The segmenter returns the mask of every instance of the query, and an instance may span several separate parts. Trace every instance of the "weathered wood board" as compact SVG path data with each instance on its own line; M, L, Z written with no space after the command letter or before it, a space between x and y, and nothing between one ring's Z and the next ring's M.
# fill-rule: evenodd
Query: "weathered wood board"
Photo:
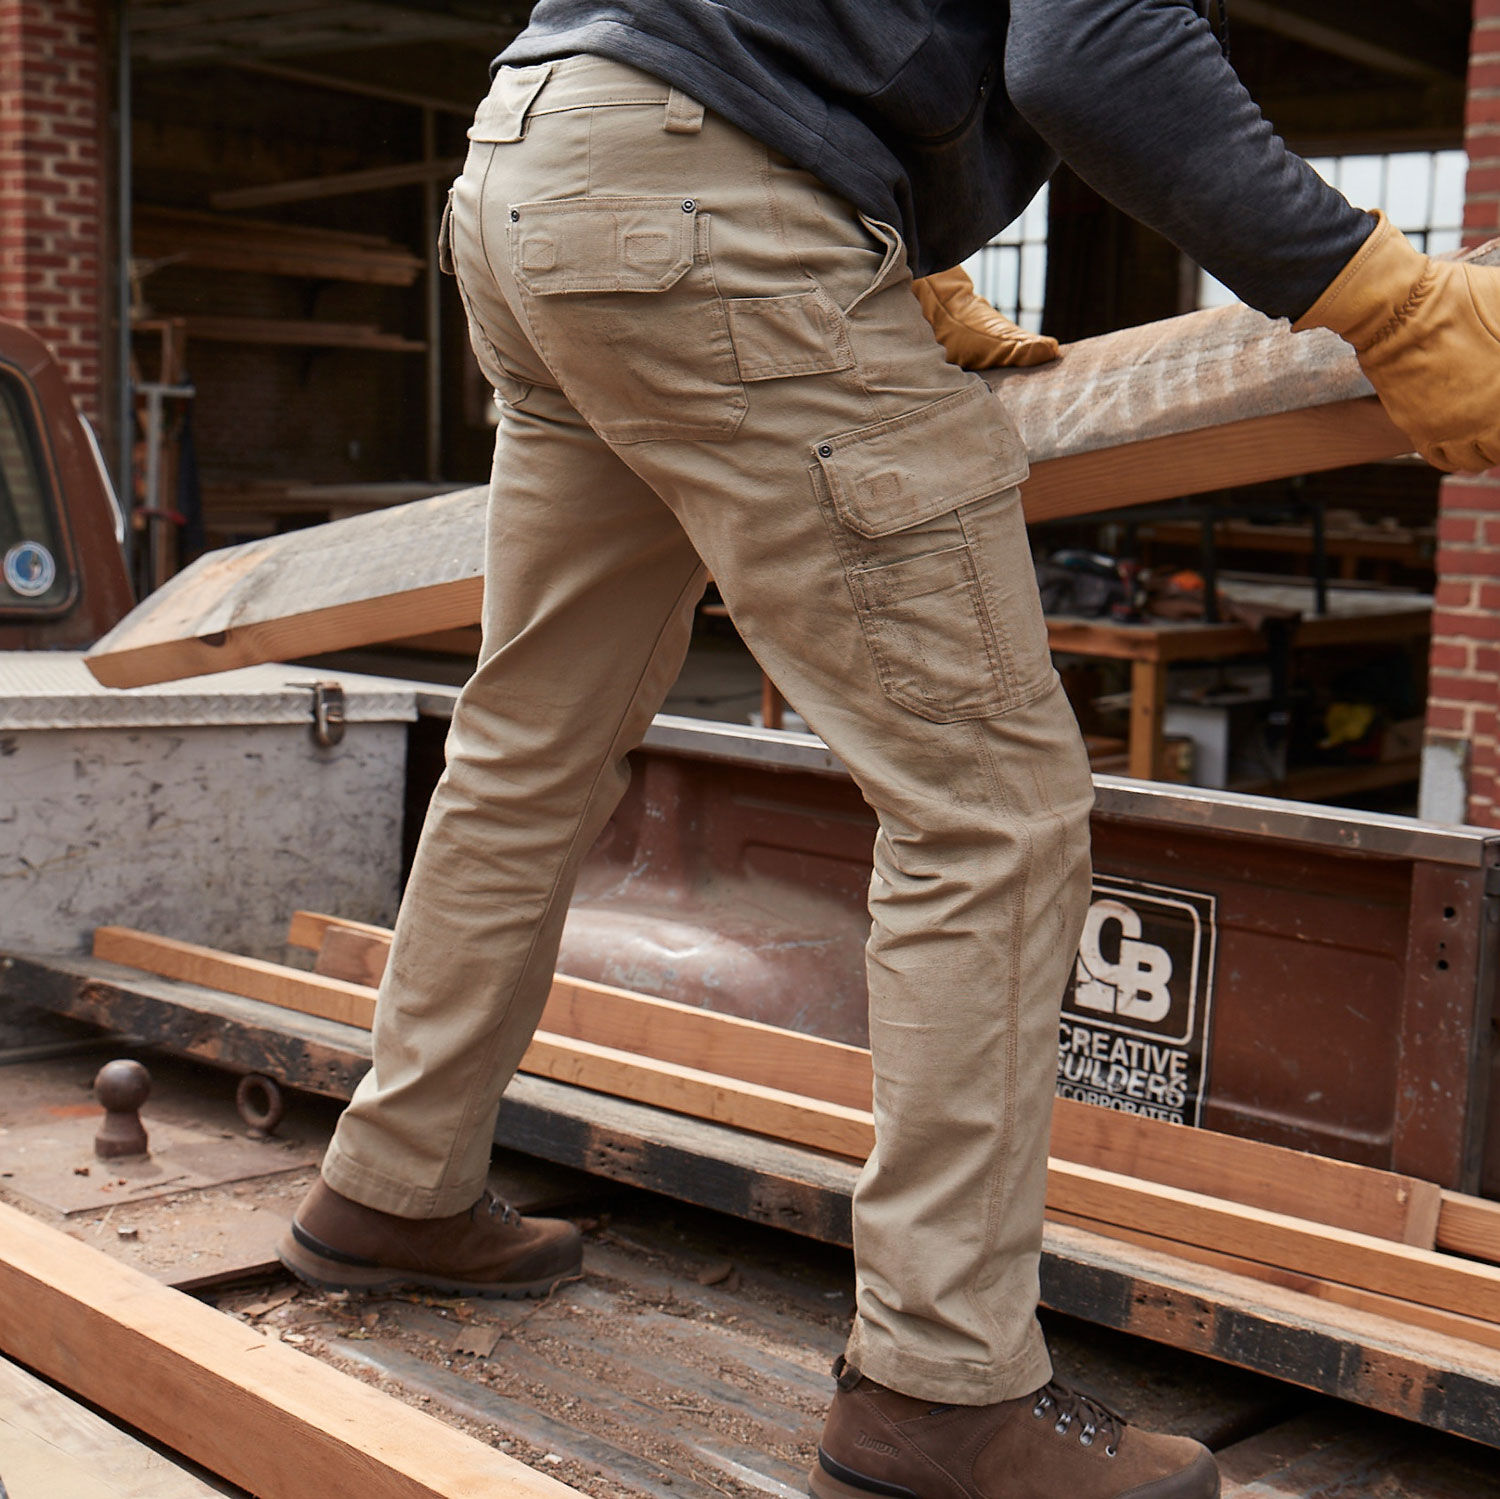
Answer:
M1079 342L1052 366L986 375L1012 413L1033 461L1023 495L1029 520L1054 519L1396 456L1411 447L1374 398L1349 347L1326 329L1293 335L1288 324L1238 306L1203 311ZM480 618L484 490L472 489L269 538L206 555L133 610L89 652L89 667L106 686L126 687L470 625ZM1492 242L1476 258L1500 265L1500 243Z
M224 1494L243 1495L243 1491L207 1482L9 1360L0 1357L0 1475L7 1499L118 1499L211 1499Z

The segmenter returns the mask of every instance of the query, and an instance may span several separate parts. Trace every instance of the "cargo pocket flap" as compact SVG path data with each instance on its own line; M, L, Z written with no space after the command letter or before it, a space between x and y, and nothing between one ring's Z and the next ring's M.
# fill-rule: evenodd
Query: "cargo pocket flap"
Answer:
M665 291L679 281L693 263L697 214L695 201L678 197L605 198L591 197L516 204L511 207L511 262L518 281L533 294Z
M814 448L835 505L846 526L871 539L898 532L1019 484L1027 476L1028 466L1022 444L999 400L984 386L978 383L900 417L824 440Z

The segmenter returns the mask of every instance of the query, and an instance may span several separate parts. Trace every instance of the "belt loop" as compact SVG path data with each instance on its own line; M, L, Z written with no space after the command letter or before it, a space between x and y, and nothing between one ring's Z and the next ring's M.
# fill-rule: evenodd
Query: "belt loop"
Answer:
M674 87L670 91L665 111L664 128L668 133L693 134L701 132L705 113L703 105Z

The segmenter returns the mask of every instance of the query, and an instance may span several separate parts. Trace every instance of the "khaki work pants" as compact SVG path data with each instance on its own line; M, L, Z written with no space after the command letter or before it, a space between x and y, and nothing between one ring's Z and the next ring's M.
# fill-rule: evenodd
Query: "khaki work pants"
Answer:
M374 1066L342 1119L324 1171L334 1189L378 1209L417 1218L460 1212L482 1192L499 1098L538 1023L577 867L626 787L626 761L678 673L708 565L741 635L799 713L844 761L877 814L868 962L877 1144L854 1197L857 1314L848 1356L872 1378L923 1399L975 1404L1027 1394L1049 1378L1049 1360L1034 1316L1058 1010L1087 903L1090 776L1077 728L1051 665L1017 494L1025 459L1003 409L978 379L947 363L916 303L898 235L861 217L814 178L664 84L612 62L584 57L497 74L451 200L451 250L479 360L503 401L488 516L483 653L458 706L378 1004Z

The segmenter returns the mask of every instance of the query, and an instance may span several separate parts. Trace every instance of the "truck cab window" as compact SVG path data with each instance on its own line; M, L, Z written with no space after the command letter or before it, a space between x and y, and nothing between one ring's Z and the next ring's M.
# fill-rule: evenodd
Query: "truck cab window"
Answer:
M27 613L51 610L67 602L70 590L64 533L56 495L43 461L27 391L17 378L0 369L0 614Z

